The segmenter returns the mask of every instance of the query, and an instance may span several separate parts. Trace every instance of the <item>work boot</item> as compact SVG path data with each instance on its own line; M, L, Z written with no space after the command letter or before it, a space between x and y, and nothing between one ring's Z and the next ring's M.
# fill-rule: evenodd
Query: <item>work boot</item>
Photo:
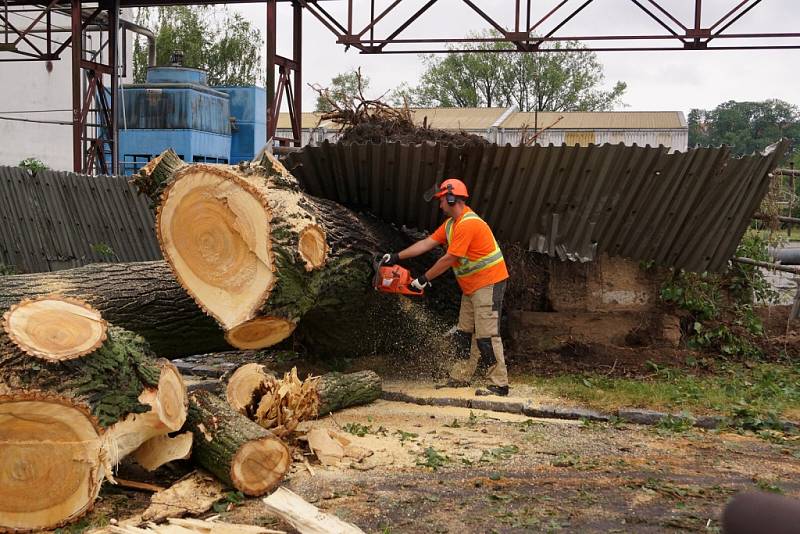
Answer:
M469 387L470 383L466 381L453 379L449 379L444 383L435 385L435 389L450 388L460 388Z
M475 391L475 396L489 396L493 395L502 396L508 396L509 390L509 386L507 385L505 386L489 385L485 388L480 388Z

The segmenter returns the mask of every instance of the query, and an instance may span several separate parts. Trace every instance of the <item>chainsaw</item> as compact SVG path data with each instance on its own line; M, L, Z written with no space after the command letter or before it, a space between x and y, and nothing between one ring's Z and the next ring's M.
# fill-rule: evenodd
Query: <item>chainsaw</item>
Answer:
M387 266L382 264L382 256L376 255L373 260L373 268L375 272L373 279L373 286L375 290L386 293L420 296L424 294L424 290L416 290L409 286L413 280L409 270L399 265Z

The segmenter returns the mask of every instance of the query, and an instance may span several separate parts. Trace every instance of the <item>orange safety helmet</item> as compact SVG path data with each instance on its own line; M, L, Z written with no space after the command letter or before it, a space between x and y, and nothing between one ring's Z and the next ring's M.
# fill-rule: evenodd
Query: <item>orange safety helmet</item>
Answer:
M445 180L439 185L426 192L425 199L430 200L433 198L439 198L446 196L447 202L451 205L455 204L456 197L469 197L468 191L466 185L460 180L456 178L450 178Z

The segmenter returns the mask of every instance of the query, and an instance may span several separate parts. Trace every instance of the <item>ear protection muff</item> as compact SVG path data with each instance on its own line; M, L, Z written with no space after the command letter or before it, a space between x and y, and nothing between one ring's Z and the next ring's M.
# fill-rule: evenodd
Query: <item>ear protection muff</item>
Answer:
M445 195L445 197L447 204L451 206L456 204L456 197L453 193L453 188L452 184L448 184L447 187L447 191Z

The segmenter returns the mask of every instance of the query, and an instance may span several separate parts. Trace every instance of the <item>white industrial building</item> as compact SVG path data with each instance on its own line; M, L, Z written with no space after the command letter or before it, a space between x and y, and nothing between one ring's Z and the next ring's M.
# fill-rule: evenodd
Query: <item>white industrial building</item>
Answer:
M16 166L26 158L36 158L55 170L73 170L72 133L72 69L71 48L67 47L58 61L8 61L0 63L5 82L0 95L0 157L0 165ZM120 28L120 36L125 33L119 40L120 85L132 82L132 54L134 34ZM11 23L23 28L28 26L32 20L30 16L12 13L9 17ZM88 32L84 46L86 50L94 50L100 46L98 35ZM70 17L54 15L53 24L63 30L70 29ZM64 31L53 34L55 40L64 41L70 34ZM132 11L123 8L121 18L132 21ZM41 41L41 34L33 34L28 38ZM101 52L100 60L107 61L106 55Z
M686 151L688 147L688 127L683 111L666 111L550 112L528 113L517 111L513 105L509 108L413 108L414 122L419 125L426 123L429 127L475 134L502 145L519 145L523 139L530 145L532 141L543 145L554 144L581 145L610 143L614 144L664 146L673 151ZM323 140L335 141L339 135L339 125L329 121L321 121L321 113L304 113L302 117L302 143L319 145ZM292 137L288 114L282 113L279 119L277 135L283 137Z

